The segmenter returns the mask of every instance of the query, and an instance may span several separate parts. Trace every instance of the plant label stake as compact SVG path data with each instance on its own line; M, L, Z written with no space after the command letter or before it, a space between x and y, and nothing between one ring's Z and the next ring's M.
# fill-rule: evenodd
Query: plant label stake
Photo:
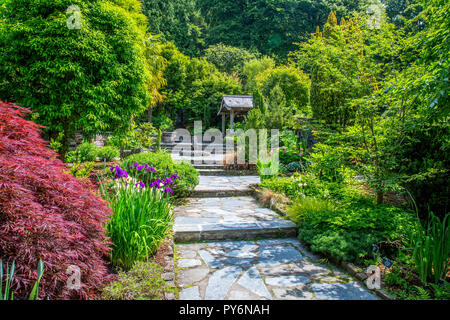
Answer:
M392 268L392 267L394 264L389 258L385 258L383 261L383 265L389 269Z
M379 248L377 244L372 244L372 252L375 253L379 252Z
M382 262L385 267L386 267L383 272L383 276L384 276L386 272L386 268L388 268L388 269L392 268L394 264L390 259L386 257L383 261L384 262Z

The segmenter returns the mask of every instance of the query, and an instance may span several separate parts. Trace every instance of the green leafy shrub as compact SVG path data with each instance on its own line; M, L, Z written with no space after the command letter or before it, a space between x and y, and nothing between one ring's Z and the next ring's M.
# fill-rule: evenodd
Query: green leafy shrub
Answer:
M343 147L341 148L325 144L318 143L314 146L313 151L314 151L311 155L311 162L309 166L309 171L316 175L320 180L332 182L343 182L348 175L348 167L346 167L349 161L345 151Z
M77 147L76 151L78 154L78 160L81 162L91 162L96 160L98 153L99 149L98 146L93 143L89 142L83 142L82 144Z
M268 179L272 179L277 177L280 171L280 168L275 166L273 161L271 160L262 160L258 159L257 162L256 167L257 165L257 171L261 181L264 181Z
M113 160L114 159L119 157L120 156L120 152L118 148L114 146L106 146L104 147L98 151L98 156L100 159L108 161L108 162Z
M279 159L280 163L287 165L293 162L297 162L297 164L300 160L300 157L298 151L286 151L282 149L280 149L279 155Z
M177 197L184 197L190 194L199 182L198 173L192 165L186 162L175 162L168 153L162 151L159 152L135 154L128 157L122 161L121 166L123 169L129 171L130 176L142 181L148 181L150 176L156 179L164 179L176 173L181 178L173 188L174 194ZM131 166L136 163L142 165L147 164L157 170L156 174L150 171L131 169Z
M302 174L294 173L293 177L285 178L275 178L263 180L260 185L261 187L269 189L274 191L278 193L282 193L292 199L304 196L323 196L326 188L323 185L314 175L308 174Z
M151 254L155 252L168 233L170 229L172 221L172 215L169 197L160 190L148 187L142 188L141 186L128 184L121 180L115 184L113 190L108 192L102 185L102 193L104 197L110 204L110 206L114 213L106 226L107 234L112 242L111 262L113 266L118 266L127 270L131 268L136 261L146 261Z
M136 262L128 272L119 271L118 280L113 282L102 290L102 298L106 300L162 300L164 297L164 292L169 290L167 287L166 282L160 277L164 269L159 265L152 262Z
M74 163L78 162L78 156L76 151L71 151L66 153L64 160L65 163Z
M132 149L150 149L153 144L153 135L157 133L156 129L154 128L152 124L146 122L139 124L132 122L131 126L126 130L121 132L117 132L108 139L108 144L117 148L121 150Z
M331 216L336 210L335 206L329 201L325 199L320 199L312 197L302 197L295 201L292 205L288 210L288 217L293 221L298 223L310 217L327 211Z
M88 178L94 168L95 164L94 162L88 162L84 163L74 163L70 169L70 173L74 176L78 178Z
M153 116L152 121L153 125L163 131L165 131L169 132L174 130L174 123L172 119L165 115L156 115L158 116Z
M375 205L370 201L362 199L358 202L350 202L341 204L334 210L321 203L317 210L313 206L319 203L308 202L302 203L302 199L297 201L291 209L290 216L296 218L299 228L299 238L310 245L313 251L324 253L339 259L352 262L361 262L369 255L372 244L387 240L391 241L402 240L414 227L412 215L399 208L385 205Z
M286 166L286 170L290 172L298 172L302 171L303 167L301 166L299 162L291 162Z

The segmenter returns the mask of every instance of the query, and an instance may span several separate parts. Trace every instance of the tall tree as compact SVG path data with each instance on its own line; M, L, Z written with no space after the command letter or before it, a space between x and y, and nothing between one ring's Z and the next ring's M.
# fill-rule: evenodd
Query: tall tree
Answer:
M87 135L93 135L99 132L119 129L128 126L133 115L141 113L149 106L150 98L148 93L149 73L144 56L145 50L144 42L146 27L146 19L141 13L141 5L138 0L92 1L70 0L26 0L18 1L6 0L0 8L0 15L3 19L0 29L0 99L15 102L25 107L31 108L37 115L37 122L45 126L48 139L54 139L63 133L64 139L62 154L67 148L67 141L71 131L80 130Z
M241 77L242 77L242 73L245 62L259 57L261 55L256 52L251 52L247 50L221 44L213 45L209 47L204 51L204 55L207 61L213 64L217 67L220 72L225 72L229 74L233 74L234 73Z
M335 9L339 18L347 15L351 12L357 10L364 10L368 0L256 0L252 1L242 0L224 0L220 1L210 0L198 0L199 6L208 25L205 36L207 45L222 43L228 45L250 49L256 49L262 53L286 58L288 52L295 49L294 42L305 41L318 25L323 25L330 11Z
M148 17L149 27L149 32L156 34L160 34L163 41L174 42L181 52L190 56L199 56L201 51L205 47L204 43L203 34L205 26L203 18L197 8L196 0L142 0L144 14Z

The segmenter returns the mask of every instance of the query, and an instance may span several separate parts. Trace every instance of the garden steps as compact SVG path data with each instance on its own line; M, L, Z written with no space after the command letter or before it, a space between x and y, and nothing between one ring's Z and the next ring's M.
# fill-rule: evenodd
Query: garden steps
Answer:
M227 176L212 176L213 172L223 172L222 166L196 163L196 168L202 174L193 196L185 205L175 208L174 239L176 243L176 267L178 271L175 280L176 285L180 288L178 299L185 300L307 300L373 300L378 298L365 288L352 277L333 266L321 263L318 257L307 250L296 237L297 231L295 223L284 219L272 210L261 207L253 197L250 186L260 182L259 176L232 176L227 170Z
M175 234L174 238L176 242L214 240L224 240L292 237L296 235L296 226L293 222L282 219L278 214L269 209L261 207L251 195L250 185L260 182L258 176L206 176L202 175L194 193L194 198L189 200L189 204L176 208L175 228Z
M252 192L250 185L254 184L259 183L260 180L258 176L228 176L200 176L198 185L194 191L194 197L225 197L246 196L250 196Z
M190 199L189 204L182 207L178 207L175 211L175 225L174 229L175 233L174 240L177 242L217 240L255 239L258 238L275 238L294 237L296 234L296 226L293 222L281 219L276 213L269 209L261 208L252 197L246 196L241 197L230 197L202 198Z
M245 171L241 170L226 170L222 168L222 169L215 169L217 168L211 169L199 169L194 165L201 176L257 176L257 172L256 171L246 170Z

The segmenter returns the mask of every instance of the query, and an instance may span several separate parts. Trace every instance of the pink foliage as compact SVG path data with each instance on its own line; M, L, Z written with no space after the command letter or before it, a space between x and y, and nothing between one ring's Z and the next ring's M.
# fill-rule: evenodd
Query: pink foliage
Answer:
M27 298L36 279L37 262L41 258L45 263L45 272L41 282L39 299L98 299L98 290L110 280L106 262L109 255L109 240L105 235L104 224L112 213L107 204L96 193L93 186L87 181L82 182L65 172L68 168L57 158L57 154L48 148L45 141L40 138L41 127L33 122L24 119L31 111L16 105L0 101L0 256L4 263L17 262L13 289L16 298ZM69 266L78 266L81 270L81 288L77 290L67 288L66 281L70 275L65 272Z

